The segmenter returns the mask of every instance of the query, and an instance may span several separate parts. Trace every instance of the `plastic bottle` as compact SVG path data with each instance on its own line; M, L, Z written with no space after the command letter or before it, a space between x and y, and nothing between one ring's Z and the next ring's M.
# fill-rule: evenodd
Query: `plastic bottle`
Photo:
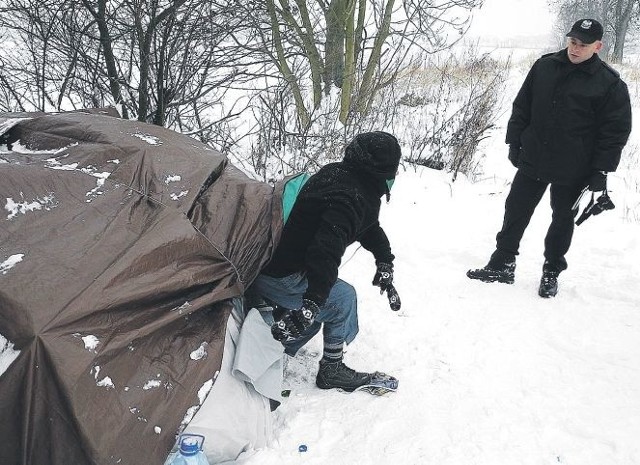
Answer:
M195 434L182 434L179 438L179 447L177 451L170 454L165 463L165 465L210 465L202 449L204 441L204 436Z

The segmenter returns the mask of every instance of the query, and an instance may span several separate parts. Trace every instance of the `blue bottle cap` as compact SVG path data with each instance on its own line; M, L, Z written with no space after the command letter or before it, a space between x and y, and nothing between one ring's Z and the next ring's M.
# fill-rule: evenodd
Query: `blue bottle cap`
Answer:
M307 446L305 444L301 444L303 445L300 445L298 449L300 453L301 452L306 452L307 450Z
M200 447L196 438L190 437L185 437L181 439L180 448L180 453L185 456L191 456L195 455L200 451Z

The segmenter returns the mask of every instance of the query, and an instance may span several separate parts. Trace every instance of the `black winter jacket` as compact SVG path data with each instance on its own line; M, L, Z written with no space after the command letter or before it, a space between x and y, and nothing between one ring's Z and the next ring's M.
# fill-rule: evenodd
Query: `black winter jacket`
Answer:
M565 49L555 53L544 55L534 63L514 101L512 114L508 124L506 142L521 147L518 168L530 177L547 182L569 185L585 183L588 176L595 171L614 172L619 163L622 150L628 139L631 129L631 107L627 87L618 74L595 54L591 59L577 65L570 62Z
M372 252L377 261L390 263L394 260L389 241L378 220L381 198L387 190L384 180L373 177L362 168L343 162L327 164L308 180L298 196L273 257L263 271L267 275L281 277L298 272L306 273L308 287L304 297L322 306L338 276L338 268L346 248L355 241L359 241L364 248ZM392 174L388 178L394 177L397 166L397 160Z

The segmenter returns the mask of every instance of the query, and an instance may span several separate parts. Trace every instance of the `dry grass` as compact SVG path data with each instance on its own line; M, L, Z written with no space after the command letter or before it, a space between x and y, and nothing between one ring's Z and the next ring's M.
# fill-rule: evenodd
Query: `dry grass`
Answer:
M473 179L479 171L480 163L477 147L493 127L502 103L501 99L510 64L508 59L497 59L487 54L480 54L474 49L465 49L461 55L448 54L437 57L431 57L420 66L405 70L394 85L396 106L394 124L401 129L405 149L404 158L408 162L446 170L452 173L454 181L458 173L463 173ZM385 101L392 100L389 92Z

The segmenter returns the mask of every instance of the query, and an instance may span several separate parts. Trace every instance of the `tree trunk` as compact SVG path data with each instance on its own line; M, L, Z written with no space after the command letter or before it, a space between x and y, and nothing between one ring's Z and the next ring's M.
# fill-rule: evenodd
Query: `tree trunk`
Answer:
M306 0L295 0L300 12L302 19L304 30L300 29L288 9L285 9L290 25L295 27L303 43L310 66L313 91L314 109L319 107L322 99L322 76L324 64L321 56L315 44L315 39L313 26L310 19L309 12L306 5Z
M367 112L371 102L375 95L375 90L373 85L375 70L380 61L382 46L388 37L392 12L395 0L387 0L385 7L382 23L375 39L373 47L363 76L362 81L357 98L356 109L363 114Z
M148 89L150 58L151 35L149 29L151 26L150 24L146 32L143 29L140 16L136 16L136 32L139 45L139 77L138 100L138 121L146 121L149 110L149 100Z
M271 30L277 59L276 64L280 73L287 82L291 89L293 94L300 125L304 128L308 127L310 120L309 114L304 103L303 96L296 77L287 63L281 36L277 17L273 0L267 0L267 8L271 22Z
M612 60L619 63L623 60L625 40L633 10L636 0L627 0L627 1L623 11L621 2L618 3L619 7L617 11L618 14L616 18L614 47L612 55Z
M355 76L355 44L356 40L354 26L354 17L356 0L349 0L347 6L349 11L346 20L345 41L344 76L341 94L341 101L339 119L345 126L348 120L351 106L353 83Z
M128 118L128 114L124 105L115 56L112 47L112 41L110 36L106 18L106 0L98 0L97 4L98 10L93 10L92 4L87 0L83 0L83 4L96 21L100 35L100 43L104 55L109 83L110 92L115 104L121 106L123 114L123 118Z
M335 84L337 88L342 88L344 71L344 54L346 19L349 0L331 0L328 8L325 13L326 33L325 56L325 93L328 93L332 84Z

